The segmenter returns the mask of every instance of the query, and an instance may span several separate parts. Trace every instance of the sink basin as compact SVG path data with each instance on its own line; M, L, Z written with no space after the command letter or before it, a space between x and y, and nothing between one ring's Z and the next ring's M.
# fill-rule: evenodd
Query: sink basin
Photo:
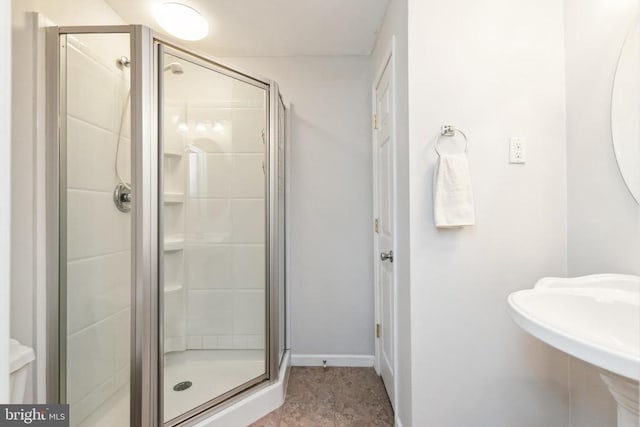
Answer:
M537 338L575 357L622 376L640 381L640 277L634 276L605 274L566 279L554 278L543 278L533 288L512 293L508 298L511 316L516 323L526 331Z
M638 426L638 383L640 379L640 277L630 275L603 274L572 278L543 278L533 288L512 293L508 298L510 315L517 324L528 333L554 347L599 368L603 379L618 403L618 426Z

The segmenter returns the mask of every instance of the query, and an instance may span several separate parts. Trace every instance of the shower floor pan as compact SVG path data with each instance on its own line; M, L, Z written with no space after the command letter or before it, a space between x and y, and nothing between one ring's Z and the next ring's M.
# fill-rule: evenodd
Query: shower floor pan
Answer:
M188 350L183 352L174 352L165 354L164 396L164 420L170 420L246 382L259 376L265 372L264 350ZM81 427L108 427L129 425L129 391L124 389L122 393L117 393L100 408L77 426ZM190 380L191 386L180 391L173 390L175 385Z
M190 410L222 394L259 376L265 372L264 350L189 350L184 352L176 352L165 354L164 399L164 410L165 420L169 420ZM174 386L185 381L190 381L193 385L181 391L174 390Z

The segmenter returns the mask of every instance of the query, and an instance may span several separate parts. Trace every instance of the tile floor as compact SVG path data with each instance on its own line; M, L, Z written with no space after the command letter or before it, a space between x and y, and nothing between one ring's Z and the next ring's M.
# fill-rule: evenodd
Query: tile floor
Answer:
M376 374L373 368L347 368L293 367L290 375L285 403L278 409L255 422L249 427L345 427L393 426L393 412L381 379Z

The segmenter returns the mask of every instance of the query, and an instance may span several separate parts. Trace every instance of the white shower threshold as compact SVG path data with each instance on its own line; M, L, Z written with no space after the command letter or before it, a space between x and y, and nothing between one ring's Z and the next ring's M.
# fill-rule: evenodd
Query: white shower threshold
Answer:
M260 388L241 400L227 407L208 418L200 421L193 427L245 427L280 407L283 403L287 390L287 381L291 364L289 351L286 351L280 366L280 373L277 381L265 387Z
M130 393L128 385L122 387L85 419L78 423L74 420L73 410L70 413L70 423L71 427L104 427L125 426L130 424L129 399Z
M164 409L166 421L173 418L219 395L264 373L264 352L259 350L189 350L184 352L170 353L166 355L165 366L164 391L166 396ZM284 401L286 376L289 365L289 355L287 351L284 358L278 382L260 388L245 398L198 422L197 427L245 427L280 406ZM129 424L129 390L127 385L117 392L97 410L79 424L73 424L79 427L111 427ZM174 391L173 386L180 381L190 381L194 384L184 391Z
M278 408L284 403L290 366L290 352L286 351L282 361L278 379L277 381L265 387L260 388L241 400L227 407L208 418L201 421L194 425L194 427L245 427Z

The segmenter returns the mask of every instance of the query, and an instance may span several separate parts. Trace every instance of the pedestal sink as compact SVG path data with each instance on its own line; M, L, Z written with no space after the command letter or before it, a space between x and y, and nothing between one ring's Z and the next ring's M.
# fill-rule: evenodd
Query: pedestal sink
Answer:
M560 350L597 367L603 380L618 404L618 427L640 427L640 396L639 392L640 372L640 276L604 274L572 278L542 278L533 288L512 293L508 298L510 316L519 326L533 336Z

